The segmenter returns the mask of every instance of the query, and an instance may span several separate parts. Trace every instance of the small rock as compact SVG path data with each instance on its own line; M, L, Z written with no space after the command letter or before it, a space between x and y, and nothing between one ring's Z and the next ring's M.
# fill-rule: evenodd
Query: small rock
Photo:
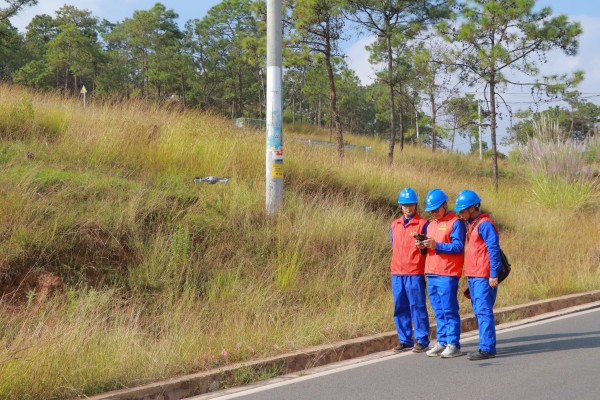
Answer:
M208 388L208 392L214 392L219 390L220 386L220 382L215 380L210 384Z

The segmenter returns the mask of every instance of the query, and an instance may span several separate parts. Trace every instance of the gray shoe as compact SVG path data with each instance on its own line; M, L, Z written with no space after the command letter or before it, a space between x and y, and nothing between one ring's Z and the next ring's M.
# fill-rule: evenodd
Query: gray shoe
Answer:
M393 352L396 353L404 352L413 349L411 348L413 347L403 343L398 343L400 344L393 348Z
M457 357L462 355L462 354L459 348L455 345L449 344L441 354L441 358L452 358Z
M446 348L446 346L439 344L441 343L436 343L434 347L428 351L426 353L427 356L432 357L440 356L445 350Z
M417 353L421 353L426 351L430 348L428 347L430 346L423 344L417 342L412 349L412 352Z

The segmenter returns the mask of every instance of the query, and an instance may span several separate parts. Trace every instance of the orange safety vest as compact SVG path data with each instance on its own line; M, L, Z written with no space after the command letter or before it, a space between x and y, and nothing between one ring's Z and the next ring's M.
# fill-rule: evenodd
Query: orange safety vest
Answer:
M391 227L393 237L392 258L390 268L391 274L398 275L420 275L424 274L425 262L425 256L415 244L415 239L412 233L422 233L427 220L415 214L413 218L409 220L406 226L404 226L404 218L401 217L393 221Z
M462 269L464 262L464 252L460 254L436 253L436 249L428 249L426 260L425 269L425 274L431 274L447 276L455 276L460 277L462 273ZM430 222L427 232L427 236L434 239L436 242L445 243L451 243L450 235L452 231L453 224L459 220L454 212L450 212L440 219Z
M487 221L491 223L496 231L498 230L493 221L488 217L487 213L482 213L470 223L467 235L468 244L466 252L465 265L465 275L468 277L479 277L490 278L490 262L488 250L484 240L481 237L478 232L478 228L483 222ZM477 224L477 229L473 229L476 222Z

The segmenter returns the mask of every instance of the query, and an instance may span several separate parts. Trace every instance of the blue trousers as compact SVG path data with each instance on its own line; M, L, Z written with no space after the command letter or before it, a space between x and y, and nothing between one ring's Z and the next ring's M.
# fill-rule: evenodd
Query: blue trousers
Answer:
M436 275L428 275L428 292L431 305L436 319L437 327L437 342L443 345L452 344L460 348L460 325L459 306L457 297L459 277Z
M497 288L490 287L488 278L480 278L468 277L468 283L473 310L478 322L479 336L480 342L479 349L494 354L496 353L496 338L495 323L493 309L497 295Z
M429 332L430 326L426 306L426 300L425 279L424 275L392 275L392 289L394 300L394 320L400 342L410 346L414 345L412 328L414 324L414 337L418 343L428 346L430 342L429 339Z

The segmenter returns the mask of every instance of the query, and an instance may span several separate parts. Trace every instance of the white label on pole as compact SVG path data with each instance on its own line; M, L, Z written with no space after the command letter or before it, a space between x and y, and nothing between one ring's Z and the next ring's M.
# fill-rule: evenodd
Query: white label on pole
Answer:
M80 93L83 94L87 93L87 90L85 86L83 85L81 90Z
M274 125L281 126L281 85L282 85L281 81L282 77L280 68L275 66L267 67L267 125Z
M273 160L274 162L283 161L283 150L276 150L272 151Z

